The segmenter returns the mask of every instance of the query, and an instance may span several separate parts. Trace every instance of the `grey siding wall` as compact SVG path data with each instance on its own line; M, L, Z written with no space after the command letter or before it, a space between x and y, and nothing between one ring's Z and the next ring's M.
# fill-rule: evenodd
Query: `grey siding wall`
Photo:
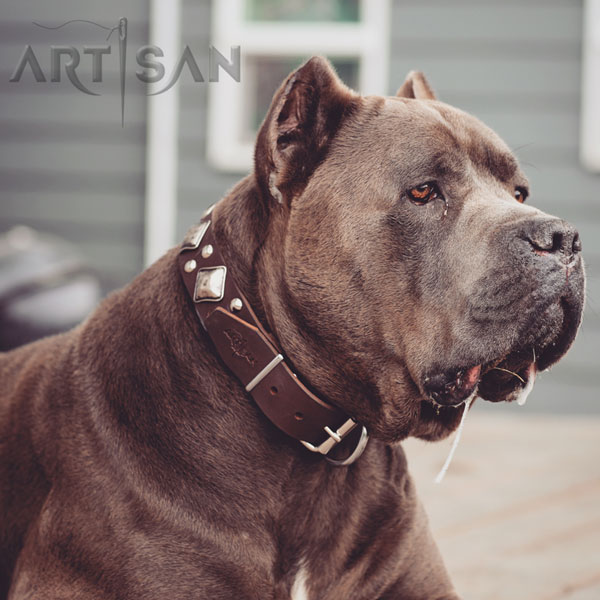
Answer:
M147 41L148 9L146 0L132 0L124 6L115 0L96 3L89 1L57 0L27 4L14 0L4 0L0 20L0 233L19 223L57 234L76 244L99 273L105 290L124 284L142 268L144 189L145 130L145 99L143 87L133 77L136 48ZM88 19L106 26L115 26L121 16L128 18L128 78L126 84L126 104L125 127L121 128L117 32L106 42L108 32L89 24L74 23L56 30L40 29L32 21L55 27L71 19ZM50 82L50 45L74 45L82 56L77 72L84 84L102 95L90 97L74 88L62 72L62 82ZM48 82L36 83L30 69L26 69L20 83L8 83L27 43L31 44ZM112 54L104 57L103 83L92 83L91 57L83 54L83 46L111 44Z

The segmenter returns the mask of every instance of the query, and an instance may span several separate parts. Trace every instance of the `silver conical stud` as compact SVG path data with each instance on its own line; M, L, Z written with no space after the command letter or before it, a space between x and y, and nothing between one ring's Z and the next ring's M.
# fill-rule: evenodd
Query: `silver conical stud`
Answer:
M190 273L194 271L196 269L197 265L196 261L194 259L190 259L192 260L187 261L184 266L184 270L186 273Z
M232 299L230 303L230 307L231 311L238 311L242 309L243 305L242 301L241 299L236 297Z

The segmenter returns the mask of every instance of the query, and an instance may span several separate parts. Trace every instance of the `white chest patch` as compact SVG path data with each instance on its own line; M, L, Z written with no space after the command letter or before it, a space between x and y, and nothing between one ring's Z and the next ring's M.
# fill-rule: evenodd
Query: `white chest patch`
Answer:
M309 598L306 584L308 575L306 568L302 565L299 569L296 575L291 591L291 600L309 600Z

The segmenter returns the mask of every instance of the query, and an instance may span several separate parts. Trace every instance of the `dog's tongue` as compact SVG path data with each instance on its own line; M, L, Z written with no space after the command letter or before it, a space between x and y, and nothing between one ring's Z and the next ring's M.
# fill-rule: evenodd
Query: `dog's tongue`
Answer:
M480 377L482 365L477 365L458 373L454 385L453 394L458 398L463 400L472 395L476 387Z
M464 376L464 384L463 384L465 388L473 388L477 383L479 379L481 371L481 365L478 365L471 368L467 369Z
M523 406L526 402L529 395L534 386L535 381L537 373L537 369L535 363L532 363L529 367L527 371L527 381L525 386L519 391L516 401L519 406Z

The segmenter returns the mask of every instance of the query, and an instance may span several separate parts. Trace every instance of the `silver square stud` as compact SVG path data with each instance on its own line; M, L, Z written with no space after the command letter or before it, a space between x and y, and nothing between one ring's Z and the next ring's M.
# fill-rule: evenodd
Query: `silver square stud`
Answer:
M198 248L207 230L210 225L210 221L204 221L198 225L195 229L193 229L187 234L183 244L183 248L188 249L194 249Z
M198 271L195 287L194 300L196 302L209 301L216 302L221 301L224 295L226 275L226 266L217 266L213 267L200 269Z

